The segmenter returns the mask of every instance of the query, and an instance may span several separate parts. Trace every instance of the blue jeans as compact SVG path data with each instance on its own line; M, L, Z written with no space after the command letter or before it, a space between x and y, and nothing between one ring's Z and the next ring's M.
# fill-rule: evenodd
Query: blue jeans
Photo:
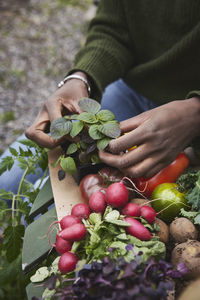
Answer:
M115 115L117 120L120 121L130 118L150 109L154 108L156 105L143 96L138 94L126 84L125 84L123 80L119 79L107 87L104 92L101 104L103 109L108 109L112 111ZM18 188L19 183L24 171L19 168L17 160L14 165L10 171L5 171L0 177L0 189L2 189L16 193ZM33 184L42 176L42 171L41 169L39 175L32 175L34 174L27 175L26 179ZM10 146L18 150L19 146L26 150L26 146L19 144L19 140L25 138L25 135L22 135ZM3 154L0 159L11 154L8 148Z

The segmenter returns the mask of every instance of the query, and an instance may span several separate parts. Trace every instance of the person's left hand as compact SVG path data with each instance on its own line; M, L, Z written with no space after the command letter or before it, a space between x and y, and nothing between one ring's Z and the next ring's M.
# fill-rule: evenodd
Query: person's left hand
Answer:
M141 177L139 176L151 177L173 161L180 152L184 150L194 137L199 136L200 120L200 100L196 97L185 100L174 101L143 113L137 116L121 122L120 126L122 133L129 133L109 142L109 152L99 152L100 159L104 162L123 171L127 175L134 177ZM135 145L138 147L130 151L125 151Z

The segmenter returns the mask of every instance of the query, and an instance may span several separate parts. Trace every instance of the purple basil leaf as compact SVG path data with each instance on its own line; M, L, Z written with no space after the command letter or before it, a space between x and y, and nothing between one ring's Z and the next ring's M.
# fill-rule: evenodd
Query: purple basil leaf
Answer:
M178 271L183 275L187 274L188 272L188 270L185 264L185 263L182 262L178 264L177 267L177 271Z

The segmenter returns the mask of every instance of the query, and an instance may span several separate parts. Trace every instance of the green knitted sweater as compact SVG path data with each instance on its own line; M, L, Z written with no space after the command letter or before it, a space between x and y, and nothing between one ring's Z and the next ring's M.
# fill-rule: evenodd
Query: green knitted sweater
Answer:
M123 78L125 82L138 92L157 103L161 104L173 100L184 99L190 91L194 91L194 95L200 95L200 1L196 0L101 0L97 12L96 17L91 21L85 45L80 50L76 55L74 68L69 73L79 70L86 72L92 82L92 98L101 99L101 93L108 84L119 78Z

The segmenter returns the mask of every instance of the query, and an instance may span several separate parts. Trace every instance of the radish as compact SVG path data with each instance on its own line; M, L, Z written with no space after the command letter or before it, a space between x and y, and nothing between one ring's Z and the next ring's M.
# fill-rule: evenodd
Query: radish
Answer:
M80 223L80 221L78 217L70 215L66 215L68 216L63 217L60 222L60 225L62 230L75 224Z
M123 180L119 181L121 182L117 182L112 184L107 188L105 196L106 201L110 206L119 208L120 207L124 206L128 201L128 191L124 184L123 185Z
M59 233L59 236L65 240L72 241L78 241L83 239L87 232L86 228L84 224L75 224L71 226L67 228L66 228Z
M131 225L128 227L126 227L126 232L131 235L134 236L139 239L143 241L145 241L150 240L152 236L151 235L147 228L145 226L135 219L130 217L125 217L127 218L123 219Z
M89 200L89 206L92 211L98 213L102 213L104 212L106 207L105 194L100 191L95 191L97 192L93 193Z
M148 223L152 224L155 221L156 217L157 214L153 208L149 206L143 205L141 208L141 216L145 218L146 219Z
M78 217L80 220L84 218L84 219L88 219L90 214L90 210L88 205L83 203L78 203L80 204L77 204L73 206L71 211L71 215L75 217Z
M60 224L60 226L62 230L75 224L80 223L82 222L77 217L70 215L66 215L68 216L64 216L60 221L55 221L52 223L51 224L48 229L47 235L48 235L50 230L53 225L58 224ZM55 225L53 228L53 231L56 227Z
M55 250L60 254L62 254L71 250L72 246L72 242L65 240L61 237L58 235L56 235L56 243L53 245L51 246L53 246L57 249Z
M66 274L66 273L74 271L77 263L78 262L78 258L74 253L70 252L65 252L67 253L62 254L60 258L58 263L58 267L60 271L62 274Z
M127 216L138 217L141 215L140 209L141 210L140 206L134 203L129 203L127 204L126 204L124 208L122 210L122 214Z

